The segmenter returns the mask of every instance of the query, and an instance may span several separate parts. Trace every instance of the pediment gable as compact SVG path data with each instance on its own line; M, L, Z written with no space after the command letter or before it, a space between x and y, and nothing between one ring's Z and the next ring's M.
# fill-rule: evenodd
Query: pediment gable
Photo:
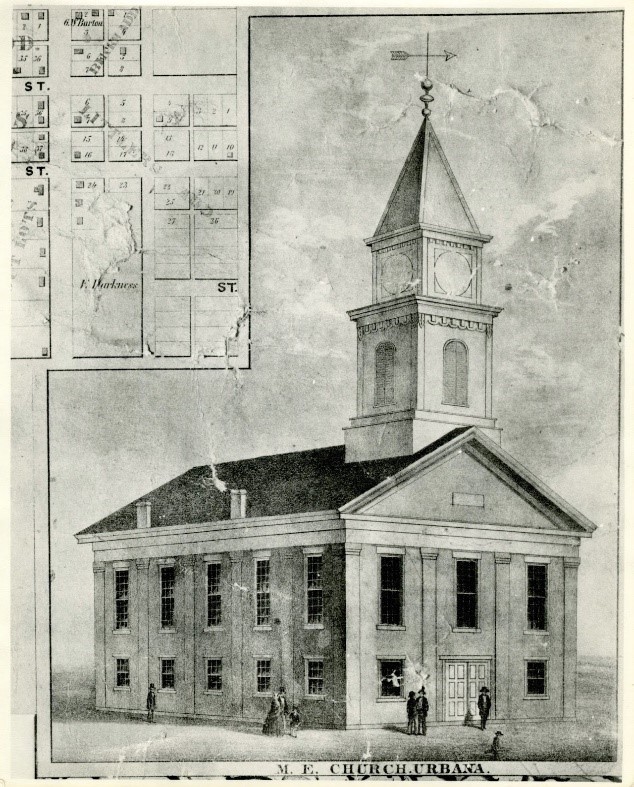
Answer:
M370 516L495 525L587 534L596 529L594 525L494 443L474 428L434 452L415 462L342 508L342 513L366 514Z

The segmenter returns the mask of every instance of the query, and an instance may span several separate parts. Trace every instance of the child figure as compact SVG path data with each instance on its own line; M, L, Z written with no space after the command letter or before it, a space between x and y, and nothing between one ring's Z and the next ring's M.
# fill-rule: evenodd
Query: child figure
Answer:
M298 711L297 706L293 706L292 710L289 716L290 726L290 735L293 737L297 737L297 730L300 724L300 715Z
M414 691L409 691L406 708L407 714L407 734L416 734L416 696Z
M504 734L500 731L497 731L492 742L491 751L493 760L500 760L501 748L501 738Z

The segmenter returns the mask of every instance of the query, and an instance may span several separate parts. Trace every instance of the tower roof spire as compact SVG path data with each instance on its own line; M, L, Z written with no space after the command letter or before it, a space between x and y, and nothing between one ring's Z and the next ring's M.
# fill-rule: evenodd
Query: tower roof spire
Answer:
M431 103L435 100L431 93L433 83L429 75L430 58L442 58L446 61L457 56L445 49L442 54L430 52L430 38L427 32L425 52L414 54L401 50L391 52L392 60L404 61L410 58L425 58L425 76L420 83L423 92L421 96L423 121L417 136L401 171L373 238L415 227L421 227L432 230L446 230L487 241L491 238L481 233L459 186L431 123Z
M402 168L375 233L375 237L422 225L426 228L464 233L487 241L491 238L482 234L471 212L431 123L427 102L423 110L423 121L413 145Z

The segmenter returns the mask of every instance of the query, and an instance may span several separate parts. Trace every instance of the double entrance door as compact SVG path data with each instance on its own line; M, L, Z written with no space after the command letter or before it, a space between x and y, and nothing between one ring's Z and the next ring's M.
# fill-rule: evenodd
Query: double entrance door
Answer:
M445 721L463 722L468 710L476 720L478 716L477 702L481 686L489 687L490 673L490 664L488 660L468 659L445 660L444 667L444 715Z

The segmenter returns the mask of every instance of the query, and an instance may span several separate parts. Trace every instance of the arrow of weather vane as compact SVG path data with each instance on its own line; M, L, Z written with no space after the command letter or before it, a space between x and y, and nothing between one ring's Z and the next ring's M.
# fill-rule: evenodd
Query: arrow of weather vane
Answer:
M391 53L391 60L397 60L402 61L412 57L417 58L421 57L428 58L437 57L443 58L447 61L452 58L456 57L457 55L446 50L443 51L443 54L414 54L399 50L393 51Z
M438 54L430 53L429 43L430 33L426 34L426 50L424 54L415 54L409 53L403 50L391 50L391 61L404 61L410 58L426 58L425 71L425 77L421 82L421 86L424 92L421 98L424 107L422 113L425 119L429 118L431 112L429 104L435 99L430 95L430 91L433 86L432 82L429 78L429 62L430 58L444 58L445 62L457 56L456 54L445 49L442 54Z
M403 50L391 50L391 61L404 61L410 58L426 58L426 74L429 75L429 58L444 58L445 62L457 56L456 54L444 49L442 54L438 54L430 53L429 41L430 39L430 34L426 33L426 49L425 53L418 53L414 54Z

